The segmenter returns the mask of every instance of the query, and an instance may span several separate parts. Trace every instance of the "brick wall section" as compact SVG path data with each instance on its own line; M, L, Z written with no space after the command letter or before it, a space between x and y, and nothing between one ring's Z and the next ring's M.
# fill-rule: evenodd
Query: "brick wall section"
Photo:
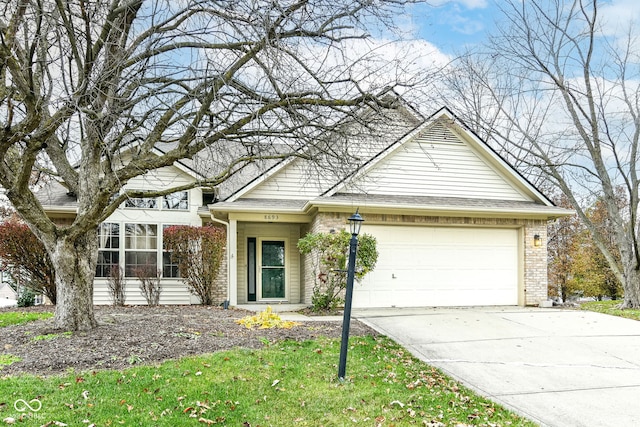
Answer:
M221 304L228 299L227 290L228 292L228 278L227 271L228 267L227 258L226 247L225 249L219 271L216 279L213 292L214 298L214 304Z
M301 237L304 237L307 233L324 232L330 232L332 229L337 231L348 228L347 219L353 213L330 213L320 212L315 217L311 223L301 229ZM302 260L301 267L301 302L305 304L311 304L311 299L314 283L312 260L312 255L305 255Z
M214 305L219 305L224 303L224 301L228 299L228 278L227 269L228 271L227 249L225 244L225 246L219 271L214 283L213 296ZM213 226L221 228L225 232L224 236L225 242L228 242L227 235L228 230L226 226L218 223L213 223L210 221L203 221L203 226Z
M522 278L524 299L522 302L526 305L538 305L543 301L547 300L547 250L546 246L547 230L547 221L539 220L497 218L446 217L407 215L363 214L365 221L361 232L366 233L366 224L377 224L381 225L402 224L442 225L451 226L479 226L519 228L523 230L523 238L520 242L524 265L524 274ZM348 228L347 219L352 213L330 213L320 212L301 235L303 236L308 232L328 232L332 229L338 230ZM309 305L314 281L310 257L306 256L302 263L303 297L303 302ZM540 234L543 243L542 247L534 247L533 240L534 234Z
M530 221L524 229L524 272L525 294L525 305L538 305L542 302L548 299L547 253L547 225L546 221ZM540 235L542 245L538 247L533 246L534 238L536 234Z

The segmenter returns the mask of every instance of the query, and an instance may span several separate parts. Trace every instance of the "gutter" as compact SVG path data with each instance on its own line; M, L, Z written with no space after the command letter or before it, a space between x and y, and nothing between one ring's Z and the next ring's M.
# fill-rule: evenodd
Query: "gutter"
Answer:
M230 244L230 237L229 233L230 229L230 225L229 222L224 221L215 217L212 211L210 217L212 221L224 225L226 228L226 259L227 267L226 265L227 283L227 299L223 303L224 310L228 309L230 301L229 302L230 289L231 285L230 278L230 255L231 251Z

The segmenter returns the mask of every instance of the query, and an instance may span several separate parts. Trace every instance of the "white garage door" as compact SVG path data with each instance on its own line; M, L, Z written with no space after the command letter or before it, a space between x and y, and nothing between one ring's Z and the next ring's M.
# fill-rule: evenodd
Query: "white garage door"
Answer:
M518 268L517 231L511 229L462 228L403 226L380 226L363 224L362 232L374 235L378 242L379 257L376 269L354 286L353 306L361 308L372 307L471 306L486 305L518 305Z

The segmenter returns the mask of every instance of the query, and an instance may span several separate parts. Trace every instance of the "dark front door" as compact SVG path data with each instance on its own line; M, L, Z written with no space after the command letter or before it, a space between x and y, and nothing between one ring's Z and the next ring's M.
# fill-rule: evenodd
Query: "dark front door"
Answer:
M256 278L256 261L257 257L256 246L256 238L248 238L247 244L248 258L247 256L248 261L247 266L248 264L247 278L248 276L248 302L255 302L257 293Z

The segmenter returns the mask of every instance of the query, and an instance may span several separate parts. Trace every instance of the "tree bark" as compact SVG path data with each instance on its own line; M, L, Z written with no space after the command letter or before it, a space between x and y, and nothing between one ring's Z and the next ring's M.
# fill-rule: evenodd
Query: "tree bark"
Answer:
M68 330L89 330L97 326L94 314L93 297L93 282L97 260L98 238L96 233L91 231L73 238L62 238L57 241L51 257L56 269L57 301L54 319L54 328Z
M622 308L629 308L636 309L640 308L640 271L636 266L632 266L625 269L625 279L623 283L624 293L624 297L622 305Z

